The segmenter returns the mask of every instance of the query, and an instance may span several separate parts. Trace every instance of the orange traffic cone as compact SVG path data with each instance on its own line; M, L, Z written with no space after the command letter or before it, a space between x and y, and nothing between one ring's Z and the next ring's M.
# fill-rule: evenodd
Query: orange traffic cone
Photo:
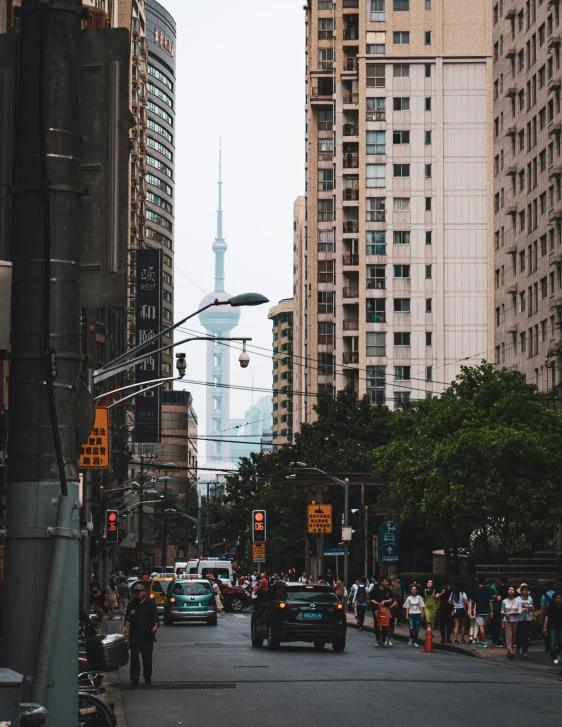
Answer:
M428 623L426 631L423 653L435 653L433 646L432 625Z

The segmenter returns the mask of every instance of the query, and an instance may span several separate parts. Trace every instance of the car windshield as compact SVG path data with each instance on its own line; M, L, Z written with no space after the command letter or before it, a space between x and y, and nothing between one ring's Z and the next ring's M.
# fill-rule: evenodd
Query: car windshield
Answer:
M187 581L180 581L175 583L173 587L173 593L177 595L182 595L199 596L211 594L211 585L207 582L190 581L186 580Z
M168 580L164 580L154 581L152 584L152 593L159 593L166 592L168 586L172 579Z
M308 588L302 589L297 589L293 590L288 588L286 592L285 600L290 601L299 601L319 603L339 603L339 600L335 593L321 589Z
M214 576L214 577L222 580L229 581L230 579L229 573L227 570L219 568L203 568L203 573L205 577L208 574Z

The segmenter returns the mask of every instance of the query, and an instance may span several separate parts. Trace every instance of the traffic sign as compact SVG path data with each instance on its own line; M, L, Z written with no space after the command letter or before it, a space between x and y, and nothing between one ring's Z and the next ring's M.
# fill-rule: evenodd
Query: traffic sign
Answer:
M110 465L109 460L109 411L107 407L96 407L94 425L90 434L86 442L80 448L79 469L108 469Z
M265 543L253 542L252 545L252 558L253 562L265 562L266 558L266 554Z
M396 543L400 536L401 531L399 526L395 525L393 521L386 521L380 526L379 531L379 538L381 543Z
M314 535L323 534L328 534L332 533L332 506L327 504L312 503L307 505L307 532Z
M398 546L393 544L387 544L380 547L379 551L380 561L381 563L390 564L397 563L399 559L400 555L400 550Z
M334 547L325 547L324 550L324 556L335 556L344 555L345 551L343 546L338 546Z

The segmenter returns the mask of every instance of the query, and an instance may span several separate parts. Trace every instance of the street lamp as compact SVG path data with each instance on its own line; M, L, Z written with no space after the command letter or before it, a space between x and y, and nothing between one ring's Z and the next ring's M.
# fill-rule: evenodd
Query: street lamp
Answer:
M300 462L290 462L289 467L297 467L303 470L310 471L314 471L322 474L335 483L344 488L344 519L343 526L347 528L349 524L348 520L349 504L349 478L342 480L316 467L308 467L306 463ZM348 549L347 544L344 547L344 582L347 588L348 576ZM296 475L290 475L285 478L288 479L295 479Z

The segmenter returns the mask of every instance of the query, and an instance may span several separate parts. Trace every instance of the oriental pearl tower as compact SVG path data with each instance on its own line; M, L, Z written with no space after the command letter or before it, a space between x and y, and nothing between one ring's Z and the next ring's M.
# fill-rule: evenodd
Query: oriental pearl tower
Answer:
M206 345L206 380L212 382L214 386L208 386L206 394L206 433L213 433L213 439L229 438L228 430L230 419L230 392L228 386L230 379L230 348L218 342L209 341ZM227 301L232 297L224 288L224 257L227 250L227 245L223 237L222 220L222 190L221 147L219 149L218 209L217 214L217 234L212 246L215 257L215 282L214 291L203 298L199 307L204 307L217 299ZM238 324L240 317L240 308L228 305L218 305L207 309L199 314L199 321L209 336L223 337L228 335ZM206 466L211 467L224 468L228 469L233 468L230 458L230 448L228 442L214 441L206 441Z

